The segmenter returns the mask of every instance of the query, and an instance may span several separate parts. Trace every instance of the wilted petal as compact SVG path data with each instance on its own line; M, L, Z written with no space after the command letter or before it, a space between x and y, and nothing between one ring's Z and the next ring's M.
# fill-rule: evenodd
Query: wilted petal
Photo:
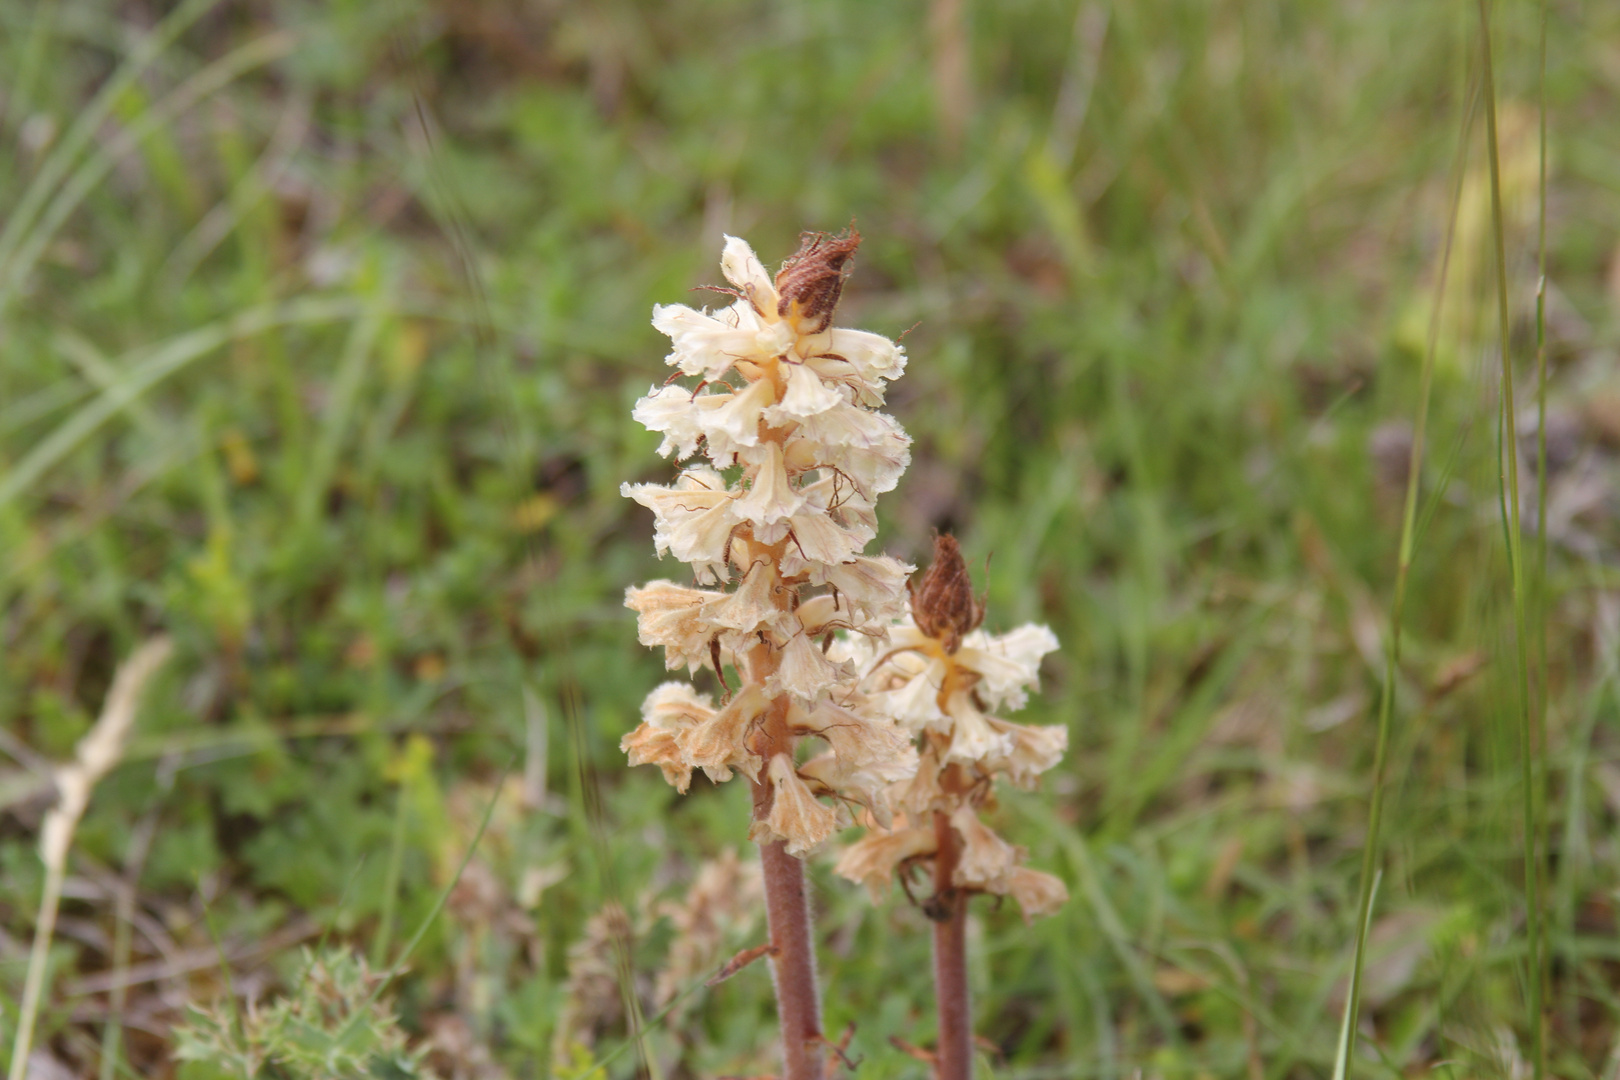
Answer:
M840 407L847 407L841 394L826 385L813 368L806 364L787 364L787 386L781 401L767 410L766 417L771 424L780 425L807 419Z
M1008 755L1012 751L1013 741L1010 735L996 731L972 702L969 694L959 691L950 696L945 709L952 738L945 761L967 764L981 763L993 757Z
M704 398L694 400L689 391L682 387L672 385L650 389L648 394L638 401L632 412L632 417L650 431L664 433L664 438L658 450L660 456L669 457L673 453L677 460L683 460L694 453L704 433L701 422L702 406L696 404Z
M697 693L689 683L666 682L654 689L644 700L642 707L643 722L666 731L678 732L702 723L713 716L715 710L709 696Z
M1033 786L1038 776L1056 765L1067 748L1069 733L1067 727L1061 725L1039 726L1021 725L991 717L987 721L995 731L1011 740L1011 749L1004 753L993 754L984 761L985 767L994 772L1005 773L1016 785L1027 788Z
M704 612L704 617L710 624L744 633L748 633L776 622L785 614L776 604L776 593L780 583L773 567L763 560L749 566L736 590L729 594L709 594L718 597Z
M963 845L952 881L957 886L993 892L1004 892L1007 879L1021 858L1020 850L1004 841L980 821L972 808L964 805L956 809L950 816L951 825L961 839Z
M817 642L801 632L791 636L783 646L779 665L772 683L805 702L814 701L823 691L853 674L853 669L836 663L823 654Z
M1005 634L991 635L978 631L966 635L956 655L957 662L981 675L982 681L979 691L988 708L995 710L1016 710L1026 703L1028 689L1038 689L1039 664L1042 657L1058 648L1058 641L1050 629L1041 625L1027 624Z
M714 628L704 616L704 605L729 599L725 593L689 588L661 580L626 590L625 606L638 612L638 636L643 645L666 649L666 669L673 670L685 665L691 672L711 662L710 642L715 634Z
M918 767L918 754L907 732L891 723L866 716L829 701L822 701L804 718L801 732L816 735L828 742L836 756L852 770L870 777L873 782L892 783L911 779Z
M907 600L905 582L916 567L886 556L857 556L847 562L820 565L811 570L812 584L833 586L858 611L872 619L888 619L904 610Z
M790 544L783 562L784 574L794 575L817 563L829 566L843 562L851 558L865 542L819 513L797 513L788 520L795 542Z
M778 295L772 279L748 243L740 238L726 235L721 261L722 272L728 282L740 290L752 301L754 308L768 319L776 319Z
M701 418L702 427L710 442L712 455L717 456L733 453L742 448L758 446L759 422L762 414L774 399L774 389L769 379L760 379L751 383L744 389L735 393L706 395L696 400L716 403Z
M874 903L881 902L900 864L911 858L931 854L937 850L937 839L933 828L903 827L891 832L871 831L863 838L844 850L834 868L834 872L845 879L866 885Z
M756 780L762 760L746 746L746 736L752 722L769 707L769 700L759 684L747 684L723 709L707 720L680 733L679 746L686 759L692 766L702 768L715 783L731 779L733 768Z
M1069 899L1065 884L1053 875L1024 867L1016 867L1011 870L999 891L1005 895L1011 895L1019 904L1026 923L1031 923L1034 918L1052 915Z
M784 467L780 445L776 443L766 443L763 448L764 452L756 470L748 493L737 502L736 511L738 516L757 525L769 525L787 520L797 513L803 504L803 499L792 487Z
M761 843L779 840L785 841L787 854L802 857L828 839L837 828L837 815L832 809L820 803L794 769L791 759L779 753L769 762L768 775L774 791L770 813L763 822L755 822L750 832L750 838Z
M688 792L692 771L679 750L675 733L644 722L621 740L620 749L627 753L630 767L652 763L659 767L666 781L682 795Z

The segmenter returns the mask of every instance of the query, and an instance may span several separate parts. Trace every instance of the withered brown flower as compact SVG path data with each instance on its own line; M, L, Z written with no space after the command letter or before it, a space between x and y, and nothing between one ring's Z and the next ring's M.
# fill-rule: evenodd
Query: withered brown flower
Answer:
M976 629L984 619L984 604L973 592L971 580L955 536L940 533L935 539L933 561L918 584L911 589L910 605L915 625L928 637L942 640L946 654L954 654L960 646L962 636Z
M852 227L844 232L834 235L818 232L801 233L799 250L785 261L774 281L779 295L777 312L780 317L794 321L801 333L816 334L825 331L831 324L845 281L852 269L847 265L862 241L859 232Z

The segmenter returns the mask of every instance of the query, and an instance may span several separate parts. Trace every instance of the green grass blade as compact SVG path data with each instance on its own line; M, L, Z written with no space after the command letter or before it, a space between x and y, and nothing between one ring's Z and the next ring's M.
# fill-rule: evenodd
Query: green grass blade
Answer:
M0 321L4 320L13 300L59 228L118 161L189 108L250 71L288 55L296 42L294 34L272 33L248 43L202 69L91 157L54 194L36 227L11 242L0 235Z
M41 207L56 193L81 152L89 145L122 94L178 36L215 6L220 0L191 0L169 14L152 32L79 113L73 125L50 153L0 230L0 273L8 273L13 252L21 238L30 228Z
M1450 213L1420 374L1419 399L1408 463L1396 573L1379 706L1366 840L1362 852L1355 942L1334 1080L1343 1080L1348 1073L1351 1044L1358 1029L1360 1003L1374 896L1382 872L1378 865L1385 796L1385 784L1409 578L1418 532L1418 502L1443 304L1451 264L1476 95L1471 93L1461 129L1454 163Z
M1544 1076L1542 922L1539 871L1534 724L1529 684L1529 620L1526 605L1522 547L1515 394L1512 369L1504 221L1501 191L1501 171L1488 0L1478 0L1491 184L1491 209L1495 253L1501 372L1501 485L1505 492L1503 516L1511 581L1518 700L1520 776L1524 835L1524 868L1528 939L1528 974L1532 1077L1537 1080Z
M283 326L335 321L357 317L362 311L357 303L348 299L314 298L256 308L187 333L113 365L120 370L119 379L39 442L14 468L0 477L0 508L11 502L106 422L165 379L227 343Z

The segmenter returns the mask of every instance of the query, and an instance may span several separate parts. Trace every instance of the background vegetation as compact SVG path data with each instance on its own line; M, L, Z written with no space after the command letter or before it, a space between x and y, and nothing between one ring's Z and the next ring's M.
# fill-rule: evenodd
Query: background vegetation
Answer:
M1406 467L1427 344L1435 378L1389 750L1384 849L1363 987L1361 1074L1520 1076L1530 1054L1520 724L1498 458L1500 374L1479 17L1473 5L1262 2L563 3L0 0L0 773L0 1042L9 1053L42 883L36 843L49 773L91 726L119 659L160 630L178 649L147 697L125 762L97 788L73 850L30 1076L306 1075L583 1076L678 987L693 990L608 1074L705 1077L769 1071L772 1024L764 966L705 990L711 964L763 932L722 901L747 894L745 872L712 863L709 894L684 902L705 861L748 851L741 787L675 796L652 770L626 771L616 745L661 672L620 605L623 587L659 575L648 516L617 495L620 482L669 475L628 408L664 371L648 308L714 279L722 231L780 260L802 229L858 224L866 239L842 321L905 339L912 362L890 405L916 439L913 469L880 507L886 551L919 559L934 528L953 528L988 575L992 626L1047 620L1064 642L1024 720L1070 725L1074 749L1040 794L1005 803L1006 829L1072 886L1068 908L1035 926L983 905L971 940L987 1065L1004 1077L1307 1077L1330 1069L1348 980ZM1552 3L1547 46L1548 571L1530 606L1544 882L1550 1069L1556 1076L1613 1076L1619 1068L1617 546L1620 7ZM863 1078L924 1075L890 1040L931 1041L922 917L897 893L879 908L814 864L830 1030L850 1024ZM1525 551L1534 556L1539 7L1502 0L1493 11L1508 284L1525 474ZM386 971L425 924L404 971L385 988L355 960Z

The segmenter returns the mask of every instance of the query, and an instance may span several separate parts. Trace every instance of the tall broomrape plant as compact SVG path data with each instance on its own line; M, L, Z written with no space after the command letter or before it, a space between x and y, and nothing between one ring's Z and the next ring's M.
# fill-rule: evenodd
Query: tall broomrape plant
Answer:
M643 704L643 721L621 744L632 764L655 764L682 794L696 769L720 783L741 772L753 786L752 838L760 844L773 971L784 1045L784 1080L822 1080L825 1056L802 856L827 841L857 806L877 820L889 820L888 794L917 773L918 752L876 696L861 693L858 668L847 644L832 649L835 633L879 636L906 609L909 566L891 558L861 554L876 532L875 497L893 488L909 462L909 437L881 411L886 383L903 373L904 350L884 337L831 325L860 235L836 235L808 234L773 279L743 240L727 237L720 265L735 303L713 314L681 305L655 306L652 324L674 342L667 361L697 385L656 387L635 406L634 418L664 437L659 453L680 461L696 458L671 485L625 484L622 492L654 512L656 549L692 566L698 588L661 580L627 591L643 644L665 648L668 669L710 667L726 692L718 702L679 681L659 685ZM805 737L825 742L826 751L799 765L795 745ZM734 690L724 676L729 666L741 677Z
M1039 660L1059 644L1047 626L1027 625L997 636L978 629L985 616L954 537L937 537L933 562L910 598L911 615L878 640L849 642L852 653L864 653L860 686L870 707L893 717L918 736L921 766L910 780L896 782L886 801L898 811L887 825L874 816L868 834L842 853L835 872L853 881L864 882L877 900L895 876L931 864L934 892L921 906L933 922L939 1041L935 1056L937 1080L968 1080L972 1071L972 1031L965 958L966 904L977 892L1015 898L1027 920L1054 912L1068 897L1059 879L1022 865L1026 852L1002 839L980 820L979 811L994 807L994 783L999 777L1025 788L1057 763L1068 746L1065 726L1022 726L987 713L1020 709L1038 683Z

